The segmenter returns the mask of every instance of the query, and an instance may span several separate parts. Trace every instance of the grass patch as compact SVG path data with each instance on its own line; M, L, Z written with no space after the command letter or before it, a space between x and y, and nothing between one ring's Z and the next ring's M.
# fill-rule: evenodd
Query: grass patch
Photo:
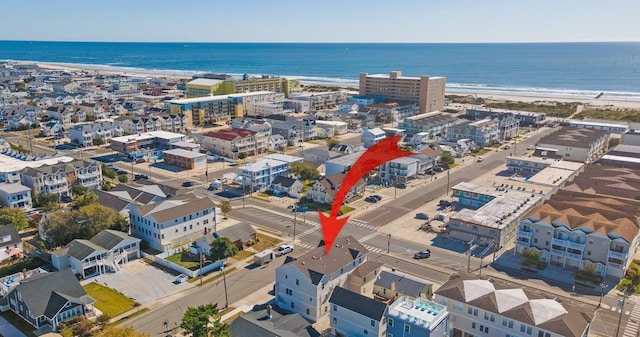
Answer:
M99 310L108 315L114 317L126 312L134 308L135 302L134 300L112 289L94 282L84 285L83 287L89 296L96 300L95 307Z
M60 330L60 334L64 337L73 337L73 327L69 327L65 329L61 331Z
M460 166L458 165L460 164L454 163L449 165L449 169L452 169L456 167L456 166Z
M478 156L481 156L485 154L494 151L491 149L484 148L480 150L474 155Z
M128 315L123 317L116 322L111 324L119 324L125 321L136 317L150 310L150 309L146 307L141 309L140 309Z
M243 260L255 254L255 253L248 250L240 250L242 251L237 251L239 252L232 257L232 258L239 261Z
M10 265L5 266L0 269L0 277L5 277L17 273L22 272L23 269L31 270L40 267L48 265L46 262L38 258L30 258L30 259L19 261Z
M28 337L34 337L36 336L33 332L36 328L30 324L21 317L14 312L10 310L0 313L0 317L1 316L5 319L11 324L23 333Z
M539 112L545 113L550 117L558 116L559 117L565 118L576 112L578 105L582 105L582 103L576 102L570 102L566 103L560 102L546 102L538 101L529 103L527 102L521 102L508 101L504 102L493 102L485 104L486 107L520 111Z
M279 244L283 241L282 240L266 235L259 233L257 233L257 240L256 244L253 245L253 248L257 251L261 251Z
M223 310L220 310L214 315L211 317L215 320L220 319L223 315L229 312L234 310L236 308L232 306L229 306L229 307Z
M280 237L278 236L283 236L282 233L280 233L275 231L260 227L260 231L271 234L273 236ZM255 250L255 246L254 244L254 248Z
M200 268L200 263L199 258L197 255L187 252L180 252L165 258L168 261L188 269L191 270L196 270ZM208 260L203 261L202 265L203 267L213 262L212 261Z
M636 109L613 109L609 108L605 109L598 109L590 108L588 109L584 109L580 114L576 115L576 118L582 119L586 118L599 119L616 120L621 121L640 122L640 110Z
M308 191L311 190L316 181L317 180L304 180L303 183L303 193Z
M272 201L268 199L260 196L254 196L251 198L266 202L270 202Z

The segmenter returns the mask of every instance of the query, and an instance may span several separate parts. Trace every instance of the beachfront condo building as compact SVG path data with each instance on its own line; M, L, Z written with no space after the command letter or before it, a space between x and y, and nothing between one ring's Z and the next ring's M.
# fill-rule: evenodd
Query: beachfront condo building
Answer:
M442 110L444 109L445 91L446 78L425 76L415 77L403 77L401 71L393 71L388 75L381 74L371 75L364 73L360 73L359 90L359 95L366 96L382 97L387 100L396 100L406 102L419 103L420 113Z
M191 81L186 84L186 92L187 98L204 97L208 96L223 95L261 91L270 91L282 93L288 96L291 91L296 91L300 86L299 82L295 80L290 80L286 78L264 75L260 77L252 77L245 75L242 80L223 80L200 78Z

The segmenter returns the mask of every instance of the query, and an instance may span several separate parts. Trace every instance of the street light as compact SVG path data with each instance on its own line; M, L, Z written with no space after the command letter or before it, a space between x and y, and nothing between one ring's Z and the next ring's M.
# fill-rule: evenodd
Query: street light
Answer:
M224 269L224 261L223 264L220 268L220 271L221 269L223 275L223 279L225 295L225 305L224 310L228 309L229 306L227 288L226 281L226 277Z
M297 217L297 213L298 203L295 203L294 206L294 218L293 235L293 239L295 242L296 236L296 231Z
M621 321L624 311L624 307L626 300L629 296L624 293L622 295L622 300L618 300L620 304L619 303L620 309L620 313L619 318L616 329L616 333L615 333L614 337L618 337L620 328Z

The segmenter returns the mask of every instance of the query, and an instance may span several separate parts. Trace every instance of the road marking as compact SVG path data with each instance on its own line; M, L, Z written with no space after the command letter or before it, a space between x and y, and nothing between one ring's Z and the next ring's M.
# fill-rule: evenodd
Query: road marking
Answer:
M361 243L369 240L380 234L380 233L375 232L357 240Z

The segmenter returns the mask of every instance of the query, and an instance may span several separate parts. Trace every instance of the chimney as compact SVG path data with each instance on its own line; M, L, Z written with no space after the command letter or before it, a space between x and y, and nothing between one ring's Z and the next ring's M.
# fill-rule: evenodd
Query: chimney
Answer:
M392 281L390 287L391 287L390 291L391 289L391 295L394 299L395 298L396 286L396 285L395 281Z

